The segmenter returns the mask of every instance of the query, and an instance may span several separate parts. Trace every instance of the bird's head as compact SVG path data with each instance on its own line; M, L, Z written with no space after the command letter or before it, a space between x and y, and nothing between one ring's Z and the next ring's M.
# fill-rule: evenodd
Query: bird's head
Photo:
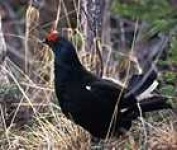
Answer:
M67 62L75 63L74 62L78 64L80 64L79 60L77 56L76 50L74 46L71 41L70 41L66 38L59 35L59 33L55 30L54 30L50 32L46 38L44 42L46 44L50 47L51 47L51 48L53 52L56 57L55 57L57 60L58 62L59 60L64 62L68 61Z
M59 35L58 31L56 30L52 30L47 36L44 42L46 44L50 47L52 48L58 43L60 38Z

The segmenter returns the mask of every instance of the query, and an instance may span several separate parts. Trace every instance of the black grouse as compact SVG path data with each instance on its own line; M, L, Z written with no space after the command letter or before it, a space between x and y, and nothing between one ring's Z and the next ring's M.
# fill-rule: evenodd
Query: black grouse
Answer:
M129 129L133 120L137 118L140 114L139 107L141 108L143 114L146 112L148 112L165 108L170 108L171 106L167 104L165 98L154 98L153 100L143 101L138 101L137 96L145 91L154 81L157 77L157 74L153 69L151 73L137 91L133 93L129 92L144 76L140 75L133 76L128 87L122 92L122 87L112 81L100 78L86 70L79 60L75 48L72 43L63 37L60 37L57 31L52 31L47 37L45 43L49 45L52 49L55 57L54 60L55 90L62 110L65 115L72 120L77 124L81 126L91 133L95 137L105 138L108 132L109 131L115 135L120 134L125 131Z

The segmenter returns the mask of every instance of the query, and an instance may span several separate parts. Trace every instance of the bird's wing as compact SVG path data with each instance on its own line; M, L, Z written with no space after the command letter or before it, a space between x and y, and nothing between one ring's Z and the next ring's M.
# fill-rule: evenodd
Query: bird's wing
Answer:
M122 108L128 107L128 106L136 103L136 101L134 97L132 97L129 99L124 98L124 93L125 90L121 87L115 83L109 80L102 79L94 81L90 84L88 90L96 99L100 100L105 103L108 103L108 106L111 102L115 107L116 102L119 100L120 100L120 105L118 105Z
M112 98L117 98L114 96L118 96L121 90L121 88L116 84L111 81L107 80L97 80L93 82L90 85L90 91L94 94L96 94L100 97L108 97L110 100L112 96Z

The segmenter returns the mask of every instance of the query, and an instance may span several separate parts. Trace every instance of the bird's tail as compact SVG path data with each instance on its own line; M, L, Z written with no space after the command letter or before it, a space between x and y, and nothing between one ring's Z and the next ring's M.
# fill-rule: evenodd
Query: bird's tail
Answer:
M129 100L130 99L132 99L131 96L135 97L137 99L132 103L139 103L141 109L143 113L163 109L172 108L170 104L167 103L168 98L161 95L155 94L154 95L154 91L157 87L158 83L157 78L157 71L152 67L146 74L138 75L134 75L130 80L128 89L129 89L128 93L126 93L125 98Z
M168 98L164 97L163 97L160 95L155 95L157 96L153 96L153 97L148 99L144 99L144 100L139 102L139 105L143 113L154 111L160 110L163 109L172 109L172 106L167 102Z
M157 79L157 75L158 77L156 69L152 67L147 73L146 71L146 74L137 75L133 75L129 82L128 91L125 95L125 98L131 97L132 95L136 97L139 100L147 98L157 87L158 83Z

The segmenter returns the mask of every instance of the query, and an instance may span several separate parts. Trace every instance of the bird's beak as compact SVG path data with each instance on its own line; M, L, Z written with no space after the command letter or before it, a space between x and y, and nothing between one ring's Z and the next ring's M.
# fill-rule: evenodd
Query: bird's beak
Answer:
M45 46L53 47L52 46L52 45L47 39L43 39L45 40L42 40L42 44Z
M43 39L42 42L42 44L46 46L47 44L49 47L49 43L47 39Z
M43 39L42 42L42 44L47 44L47 40L45 39Z

